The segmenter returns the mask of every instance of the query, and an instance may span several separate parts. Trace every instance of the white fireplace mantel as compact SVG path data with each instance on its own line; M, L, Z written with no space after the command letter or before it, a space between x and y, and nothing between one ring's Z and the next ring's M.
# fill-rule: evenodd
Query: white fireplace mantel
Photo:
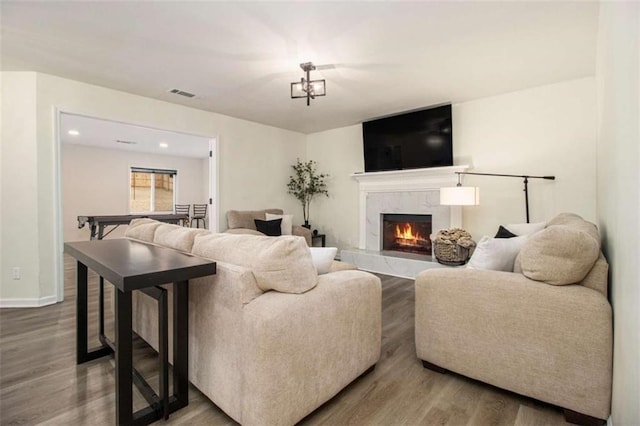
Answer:
M367 221L367 198L369 194L374 193L389 192L393 193L427 191L438 191L443 187L453 186L458 182L456 172L464 172L470 167L466 165L444 167L365 173L355 173L350 176L358 181L359 193L359 249L366 249ZM457 206L450 206L450 227L460 227L462 220L461 208Z

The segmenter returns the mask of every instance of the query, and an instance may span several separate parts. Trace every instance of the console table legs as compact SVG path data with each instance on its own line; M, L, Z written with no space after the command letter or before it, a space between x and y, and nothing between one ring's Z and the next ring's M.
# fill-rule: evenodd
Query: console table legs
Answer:
M140 290L158 301L159 356L160 366L160 398L155 394L152 389L133 367L132 354L132 293L115 290L115 342L111 342L104 334L104 282L101 276L99 286L99 338L103 345L95 349L88 350L88 270L86 265L77 262L77 283L76 362L80 364L115 353L116 385L116 425L147 424L162 418L167 419L170 413L188 405L188 297L188 281L174 282L173 315L173 395L169 396L168 364L168 316L167 291L160 286ZM151 406L133 413L133 391L132 386L135 382Z
M188 308L189 292L188 281L181 281L173 284L174 295L173 300L174 317L173 334L173 356L174 364L173 375L174 391L178 404L183 407L188 405L188 363L189 353L188 335L189 323Z
M128 425L133 423L132 367L132 296L131 292L124 292L116 290L115 306L116 314L115 323L116 345L115 357L116 371L116 424L121 425Z
M76 323L76 361L78 365L113 353L113 351L109 346L104 344L97 348L88 350L88 309L87 305L88 301L88 271L87 266L78 261L77 264L77 291L76 310L77 314Z

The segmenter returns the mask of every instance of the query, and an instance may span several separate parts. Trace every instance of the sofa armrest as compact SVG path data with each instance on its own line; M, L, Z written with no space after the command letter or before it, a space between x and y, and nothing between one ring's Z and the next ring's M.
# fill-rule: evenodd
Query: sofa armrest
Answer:
M381 283L378 277L362 271L342 271L321 275L317 286L304 294L288 294L269 291L255 299L244 307L245 331L244 351L240 355L244 359L243 383L244 395L242 424L294 424L316 408L319 402L327 400L377 362L380 356L381 332Z
M418 357L433 364L494 385L599 418L608 418L611 393L612 361L612 311L607 299L597 291L578 285L554 286L531 280L518 273L465 269L433 269L419 273L415 283L416 295L415 338Z
M311 230L301 226L297 225L293 225L292 229L292 233L293 235L300 236L304 237L306 241L308 246L312 246L312 232Z
M190 280L189 285L190 315L195 315L200 319L206 318L219 307L226 310L241 312L242 307L264 293L258 286L251 270L244 267L217 261L216 274ZM156 301L140 292L133 292L133 300L134 314L132 320L132 328L152 346L157 349L158 342ZM173 297L173 284L167 284L162 286L168 290L169 302ZM172 330L173 325L170 320L168 329ZM111 305L113 310L114 304L114 299L112 295Z
M239 378L242 367L238 354L244 352L242 335L243 329L242 315L244 306L264 293L258 287L251 270L240 266L217 261L217 270L215 275L189 280L189 381L225 411L239 419L241 401L236 395L242 395L241 382ZM157 302L140 292L133 292L133 329L154 348L158 350ZM172 347L173 335L173 285L164 285L168 291L169 321L169 347ZM173 361L173 351L169 351L169 361Z
M358 269L356 265L346 262L334 260L332 262L330 266L329 273L330 273L347 270L356 270Z
M312 232L308 229L301 226L294 225L292 228L292 234L296 236L300 236L304 237L308 246L311 246L312 242L311 238ZM253 229L245 228L235 228L231 229L227 229L224 233L237 234L245 234L261 236L265 236L265 234Z

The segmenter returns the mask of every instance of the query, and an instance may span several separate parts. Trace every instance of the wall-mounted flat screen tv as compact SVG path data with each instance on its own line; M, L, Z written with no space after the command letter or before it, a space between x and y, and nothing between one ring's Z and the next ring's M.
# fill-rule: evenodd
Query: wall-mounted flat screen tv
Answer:
M365 166L365 172L370 172L422 168L449 166L453 166L452 139L452 128L451 105L446 105L374 120L363 123L363 142Z

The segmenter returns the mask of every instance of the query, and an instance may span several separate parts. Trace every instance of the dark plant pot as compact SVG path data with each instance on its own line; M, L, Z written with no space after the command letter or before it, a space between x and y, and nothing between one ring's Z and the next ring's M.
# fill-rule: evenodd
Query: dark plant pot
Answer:
M302 226L308 229L312 228L311 227L311 226L308 221L305 221L305 222Z

